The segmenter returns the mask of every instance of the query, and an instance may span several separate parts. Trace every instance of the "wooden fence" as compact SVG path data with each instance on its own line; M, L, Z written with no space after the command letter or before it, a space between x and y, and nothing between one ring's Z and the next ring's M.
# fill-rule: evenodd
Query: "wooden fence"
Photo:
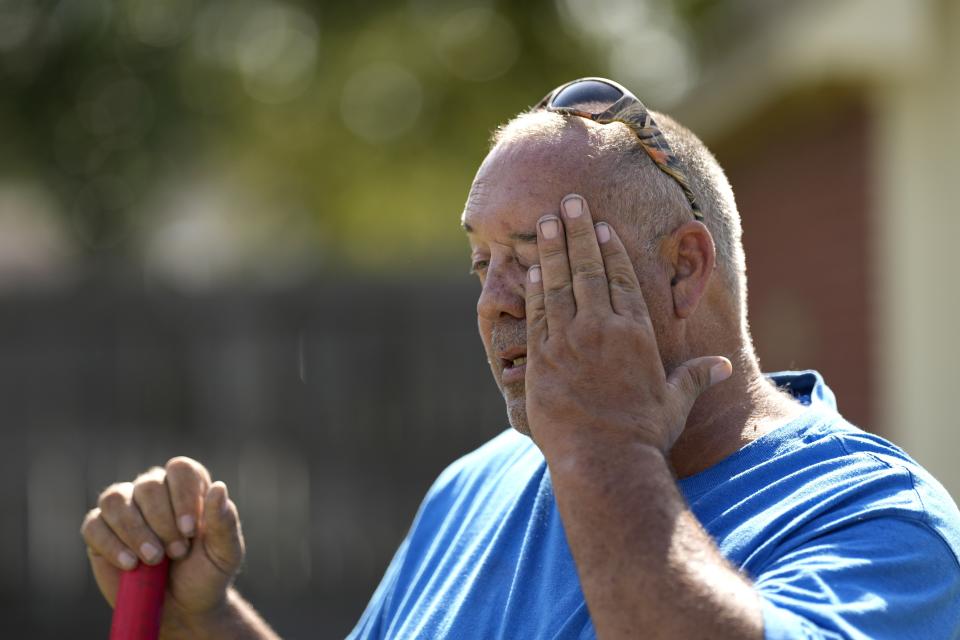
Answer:
M466 282L319 282L279 292L234 291L195 295L93 282L55 293L10 295L0 299L0 447L5 457L0 469L0 593L0 637L104 638L110 615L91 578L77 527L103 487L180 453L196 457L229 485L240 509L248 545L248 561L238 585L286 638L341 638L354 624L412 519L425 490L445 465L507 427L504 411L475 330L476 286Z

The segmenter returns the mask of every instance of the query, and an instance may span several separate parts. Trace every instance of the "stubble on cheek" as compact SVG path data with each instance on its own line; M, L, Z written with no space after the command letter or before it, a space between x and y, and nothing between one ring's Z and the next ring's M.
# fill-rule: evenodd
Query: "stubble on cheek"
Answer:
M526 344L525 325L524 321L517 321L510 323L498 323L488 328L490 333L484 334L484 324L480 323L481 337L488 337L484 341L484 345L487 352L488 360L494 379L505 401L507 416L511 427L525 435L530 435L526 411L525 394L525 381L520 381L504 384L502 378L502 370L499 360L495 354L511 346Z
M512 428L525 435L530 435L529 427L527 418L525 396L525 383L521 381L505 385L502 389L503 396L505 401L508 419Z
M525 382L521 381L504 384L501 377L499 369L489 358L488 361L493 377L503 397L509 423L512 428L525 435L530 435L526 412L525 393Z

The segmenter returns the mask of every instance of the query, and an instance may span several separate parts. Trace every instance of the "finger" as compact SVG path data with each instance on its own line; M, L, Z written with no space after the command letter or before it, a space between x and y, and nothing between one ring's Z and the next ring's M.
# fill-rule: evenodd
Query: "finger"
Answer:
M244 555L244 543L236 506L229 498L226 485L219 481L212 484L205 497L203 515L204 547L208 557L225 575L232 576L240 569Z
M572 288L567 251L564 236L562 223L557 216L549 215L539 219L537 227L539 256L544 294L544 303L547 323L548 327L558 329L570 320L576 313L576 308Z
M101 517L101 512L98 507L89 511L81 526L81 535L91 555L98 556L115 568L123 570L130 570L136 567L138 563L137 557L130 548L121 541Z
M615 230L608 223L602 222L596 225L596 233L604 265L612 309L617 314L627 316L645 324L650 322L648 309L631 260L621 240Z
M196 534L196 526L199 521L203 499L210 485L210 475L204 466L191 458L180 456L169 460L165 467L166 474L165 479L178 529L188 539Z
M609 288L599 245L589 209L585 200L580 195L572 194L565 197L561 204L563 211L569 267L572 278L572 287L577 313L609 312L611 308Z
M167 552L170 557L175 559L183 557L188 552L188 542L177 528L174 514L165 480L165 472L163 468L155 467L137 477L133 487L133 499L148 526L154 531L164 544Z
M697 398L710 387L730 377L733 369L731 361L724 357L718 356L706 356L690 360L680 365L670 373L666 381L669 387L673 389L680 405L685 411L684 415L688 414Z
M542 278L542 271L540 265L532 265L528 270L526 286L526 304L525 313L527 325L527 341L528 357L535 351L546 337L548 329L546 319Z
M141 560L149 564L155 564L161 561L163 556L163 544L145 522L139 510L133 501L133 484L128 482L112 485L102 493L98 502L102 520L128 549L134 550Z

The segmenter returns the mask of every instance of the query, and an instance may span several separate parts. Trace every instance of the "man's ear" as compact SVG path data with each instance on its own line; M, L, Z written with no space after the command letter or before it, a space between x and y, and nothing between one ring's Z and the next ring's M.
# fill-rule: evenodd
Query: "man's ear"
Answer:
M693 315L705 292L716 263L716 250L712 235L705 225L698 221L691 221L684 224L671 233L663 247L668 265L672 268L671 289L674 311L677 317L685 319Z

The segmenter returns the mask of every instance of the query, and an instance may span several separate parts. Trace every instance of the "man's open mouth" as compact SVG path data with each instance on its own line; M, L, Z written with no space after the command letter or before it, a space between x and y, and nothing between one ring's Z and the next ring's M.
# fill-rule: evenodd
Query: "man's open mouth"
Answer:
M509 384L522 382L525 378L525 367L527 360L526 345L518 345L518 346L502 351L498 354L501 366L501 381L505 384Z
M502 359L504 364L504 368L513 368L518 367L526 363L527 359L526 355L511 359L513 360Z
M500 360L501 365L503 369L517 368L525 364L527 359L527 354L526 345L519 345L499 351L497 354Z

